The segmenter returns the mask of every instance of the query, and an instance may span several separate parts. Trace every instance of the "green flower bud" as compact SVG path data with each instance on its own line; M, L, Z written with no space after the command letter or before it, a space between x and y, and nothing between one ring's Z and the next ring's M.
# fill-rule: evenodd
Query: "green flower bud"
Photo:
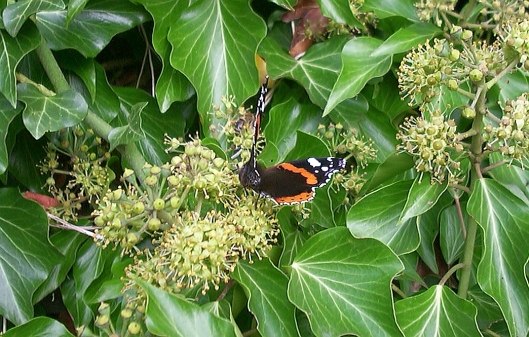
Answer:
M483 73L478 69L474 69L469 72L469 77L473 82L477 82L481 81L483 77Z
M475 118L476 114L475 110L469 107L465 107L462 112L462 116L467 119L471 119Z
M163 209L165 206L165 201L163 200L164 199L158 198L153 201L153 208L158 211Z

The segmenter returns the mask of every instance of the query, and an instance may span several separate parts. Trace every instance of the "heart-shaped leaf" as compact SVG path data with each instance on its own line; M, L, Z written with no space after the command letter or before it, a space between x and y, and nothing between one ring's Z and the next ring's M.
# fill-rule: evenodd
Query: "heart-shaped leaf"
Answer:
M409 192L408 198L406 203L399 218L398 225L412 218L423 214L435 205L437 201L447 188L448 184L446 183L442 184L434 183L435 184L430 183L430 176L427 172L424 176L417 176Z
M23 120L26 127L36 140L49 131L56 131L79 124L85 117L88 111L88 105L80 94L72 90L68 90L60 93L54 96L47 96L43 94L33 85L26 83L20 83L17 87L19 94L19 99L26 104L23 114Z
M423 43L427 40L432 38L442 33L441 29L435 25L425 22L419 22L404 28L401 28L386 40L373 52L372 56L374 57L399 53L407 51L416 46Z
M347 334L366 336L399 336L400 332L394 320L390 283L397 273L403 270L402 264L390 249L379 241L370 239L354 239L344 226L323 230L309 239L302 248L292 264L292 273L288 288L288 296L293 303L306 313L316 336L337 336Z
M262 19L253 12L247 0L233 0L229 1L215 0L198 0L184 10L178 19L174 21L167 37L173 47L171 55L171 65L176 69L182 72L192 83L197 93L198 99L198 109L204 121L203 130L207 135L212 116L207 114L213 104L221 105L221 98L233 95L242 101L256 92L258 87L258 73L255 64L255 56L259 42L263 39L266 33L266 27Z

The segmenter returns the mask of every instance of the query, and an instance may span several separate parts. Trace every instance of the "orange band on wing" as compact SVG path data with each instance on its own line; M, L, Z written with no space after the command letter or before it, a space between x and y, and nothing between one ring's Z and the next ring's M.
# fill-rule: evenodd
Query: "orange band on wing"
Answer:
M307 201L313 198L314 194L314 192L310 191L312 192L304 192L294 196L290 196L274 198L275 201L280 204L285 203L297 203Z
M313 174L305 169L301 168L299 168L289 163L284 163L277 166L279 168L281 168L292 172L301 174L305 179L306 177L306 184L311 185L316 185L318 182L317 177Z

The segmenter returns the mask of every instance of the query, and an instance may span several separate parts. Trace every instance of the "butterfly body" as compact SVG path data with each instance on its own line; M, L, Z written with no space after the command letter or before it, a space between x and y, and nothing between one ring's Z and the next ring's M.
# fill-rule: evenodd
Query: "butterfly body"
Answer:
M261 117L264 110L266 92L267 78L261 89L260 96L258 100L256 116L254 122L254 136L250 158L239 170L239 179L243 187L251 189L262 195L269 197L278 204L290 204L304 202L311 200L314 196L316 188L325 185L334 173L345 168L346 162L344 159L332 157L314 158L310 158L292 161L265 168L257 162L255 148L259 133Z

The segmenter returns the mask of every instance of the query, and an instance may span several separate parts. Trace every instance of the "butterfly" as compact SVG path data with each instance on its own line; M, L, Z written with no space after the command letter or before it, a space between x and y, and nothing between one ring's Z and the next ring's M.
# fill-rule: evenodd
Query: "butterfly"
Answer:
M266 95L268 91L268 75L265 80L260 89L253 126L254 130L253 141L249 160L239 169L239 179L243 188L249 188L260 194L268 197L278 204L291 204L307 202L314 198L316 188L324 186L330 179L333 174L345 168L347 162L343 159L334 157L310 158L292 161L265 168L257 161L256 154L256 146L260 130L261 120L265 107Z

